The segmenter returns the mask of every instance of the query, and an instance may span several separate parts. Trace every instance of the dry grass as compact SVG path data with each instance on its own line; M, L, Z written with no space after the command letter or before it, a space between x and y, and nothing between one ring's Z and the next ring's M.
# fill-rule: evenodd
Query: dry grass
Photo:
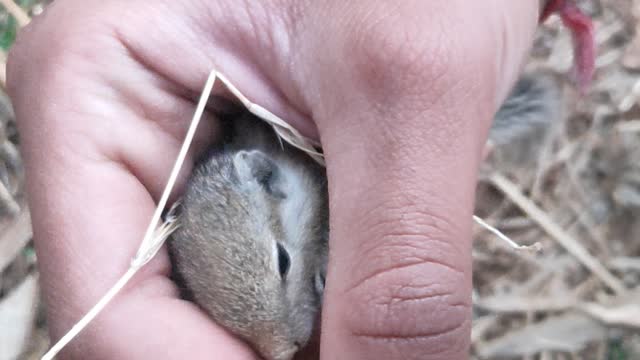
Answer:
M531 152L531 142L512 143L498 149L492 163L488 163L479 186L477 213L522 245L542 243L543 252L514 251L495 239L494 235L478 228L474 250L474 313L472 357L479 359L604 359L619 360L640 358L640 102L640 0L584 0L579 3L596 21L598 50L596 81L587 96L579 97L566 80L565 74L571 66L571 47L569 35L556 19L552 19L540 30L528 69L540 69L556 75L562 88L562 108L550 138L536 149L537 157L515 164L500 158L500 153ZM30 219L24 205L22 166L16 147L18 141L12 111L5 95L0 93L0 360L16 358L20 352L19 359L38 359L48 345L43 307L38 303L36 261L31 242ZM7 48L21 19L16 22L0 11L0 47ZM24 1L22 9L39 9L36 1Z
M596 81L587 96L579 97L562 75L570 68L571 62L566 56L571 50L570 38L557 19L551 19L540 31L528 68L557 73L561 82L563 99L557 127L539 150L539 157L520 164L498 161L484 169L486 175L479 185L477 212L521 244L542 243L545 251L535 256L506 250L483 232L479 231L474 248L474 302L473 355L479 359L640 359L640 154L639 99L640 95L640 34L637 30L640 17L640 0L586 0L579 3L596 20L598 51ZM531 151L529 143L513 143L501 150L506 154Z

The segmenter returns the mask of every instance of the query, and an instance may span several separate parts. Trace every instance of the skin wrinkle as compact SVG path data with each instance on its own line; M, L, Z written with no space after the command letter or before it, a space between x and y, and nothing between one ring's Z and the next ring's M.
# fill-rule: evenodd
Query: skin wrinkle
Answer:
M435 338L447 336L458 331L466 331L464 322L458 322L451 326L443 329L431 332L420 332L408 334L397 334L392 335L384 333L373 333L352 331L351 334L359 338L365 338L374 340L388 342L386 341L403 342L413 342L419 340L435 340ZM447 305L448 308L451 305Z
M266 8L262 8L261 15L254 15L254 8L245 0L247 12L253 33L253 37L245 39L245 43L251 43L250 39L257 39L261 47L248 47L247 51L253 52L256 58L262 59L255 64L259 70L259 74L263 77L262 82L266 84L275 84L280 86L270 86L269 90L273 97L288 105L290 111L297 115L293 117L286 117L288 122L306 136L317 137L317 130L311 119L311 114L304 111L300 105L300 90L290 92L291 86L279 80L291 75L291 62L294 57L292 53L290 33L285 30L287 15L271 16L274 12L269 12ZM268 7L269 3L260 6ZM285 34L285 36L279 36L275 34Z
M426 355L431 359L451 359L452 354L456 354L465 351L467 347L465 343L458 340L464 337L459 335L460 332L469 332L470 324L470 320L466 320L460 326L447 329L440 333L425 333L421 335L409 337L395 336L382 336L370 335L359 333L351 333L356 341L369 343L369 345L385 349L384 353L392 352L395 356L392 358L405 359L424 359ZM395 348L390 348L391 344ZM383 353L378 353L379 357Z
M405 359L412 358L423 359L425 355L446 359L451 359L451 355L466 350L466 342L460 340L466 337L460 333L470 333L471 322L468 314L470 310L468 306L462 306L447 304L443 304L444 310L441 315L447 320L440 323L441 327L437 329L431 329L427 326L424 330L402 333L398 331L389 331L387 321L381 321L383 330L377 331L368 328L364 331L351 329L350 335L354 337L356 341L363 341L381 349L380 358L386 358L383 354L391 351L399 354L397 358ZM450 309L461 309L454 312L460 314L453 317ZM395 344L396 348L390 350L389 343ZM430 305L429 308L437 308L437 305ZM431 318L437 323L438 318ZM458 316L461 320L453 319Z
M434 205L427 214L424 209L420 209L426 205L418 204L413 205L409 204L405 205L400 204L391 208L386 203L374 208L374 209L385 214L383 216L372 214L368 218L381 219L383 220L376 220L376 224L369 224L365 223L362 227L370 238L382 238L377 243L373 243L373 247L389 241L389 239L382 239L394 235L409 236L413 235L420 236L427 236L430 241L437 241L442 238L453 238L460 230L453 231L461 226L451 222L445 217L437 215L438 211L434 211ZM462 255L462 250L450 242L444 242L439 245L453 246L458 255ZM399 227L402 231L383 230L389 226ZM443 208L439 213L446 212ZM408 224L398 226L397 224ZM399 214L394 216L395 213Z
M450 162L431 162L432 174L438 174L443 172L444 168L433 168L434 165L440 164L448 166L453 162L458 161L461 148L460 144L464 141L451 141L451 139L463 139L468 137L469 125L465 125L463 121L458 121L456 116L433 115L436 111L429 106L420 114L414 115L410 113L402 117L395 113L385 113L374 116L370 118L392 118L393 120L372 125L368 132L373 134L373 143L375 147L369 150L365 150L369 163L389 169L389 172L405 179L413 179L412 174L406 172L416 170L417 164L408 164L409 160L419 154L427 154L434 158L450 158ZM433 126L417 125L415 123L423 123L434 124ZM422 183L417 183L418 188L424 187ZM411 131L401 131L405 128L414 130ZM447 109L447 104L440 106ZM444 123L451 124L444 127ZM448 114L448 109L443 111ZM365 125L361 125L364 131ZM387 150L381 152L381 148Z
M409 221L415 229L413 230L405 228L406 226L398 228L395 224L400 221L406 222L406 220L399 218L393 218L389 217L385 219L377 221L376 223L363 228L365 233L370 238L379 238L380 240L372 244L374 246L381 245L385 240L385 238L392 238L395 236L423 236L427 237L432 241L439 242L440 239L451 237L447 233L443 232L443 228L434 225L434 222L423 222L417 223L415 221ZM422 217L429 218L428 214L423 216L417 217L416 220L422 220ZM446 244L450 246L452 245L448 242L443 242L440 244ZM460 251L461 250L455 247L456 251ZM390 229L391 225L396 229Z
M353 69L354 86L367 97L370 104L394 104L397 97L401 97L403 107L418 97L419 103L425 102L424 91L425 87L437 84L440 78L448 72L449 50L442 46L444 33L431 32L427 34L419 34L419 26L414 21L415 14L401 14L405 4L397 3L390 9L385 8L384 14L378 13L380 17L377 21L370 21L366 24L356 24L345 40L345 52L353 54L353 61L356 65ZM380 68L378 64L384 64L384 68ZM394 111L393 105L389 111ZM415 32L410 32L407 27Z
M308 26L305 15L309 9L310 1L306 0L284 0L272 2L271 9L275 11L284 7L286 11L281 17L282 27L276 32L287 37L287 44L279 62L283 73L293 78L298 74L297 68L305 51L304 34L306 34ZM290 99L291 105L308 120L315 118L310 111L311 108L308 97L302 96L309 87L306 80L310 78L312 74L306 73L297 81L293 81L282 89L285 98ZM313 121L308 121L313 128L313 132L305 131L301 128L302 133L315 139L319 139L318 132L316 125Z
M426 299L441 299L450 296L447 292L428 293L428 291L424 291L423 293L417 293L419 289L429 290L442 285L438 283L434 283L432 284L426 284L422 286L413 285L415 286L404 285L398 286L399 289L391 288L389 290L390 294L382 301L373 302L374 305L382 306L386 307L386 312L397 306L415 301L420 302ZM407 294L409 291L404 290L412 290L413 294Z
M155 80L154 85L167 94L172 95L181 100L186 104L191 104L195 107L195 102L198 98L198 94L194 92L189 92L171 79L161 75L157 68L153 67L153 63L149 62L134 49L126 40L126 36L121 33L119 29L114 29L114 35L118 40L128 58L131 58L132 62L143 69ZM166 131L172 133L174 131Z
M457 143L462 145L467 144L471 146L467 149L460 147L458 151L473 151L475 155L473 166L473 171L474 177L481 164L482 157L495 111L495 109L488 109L484 107L474 109L470 108L469 111L471 115L464 117L456 117L457 122L460 126L459 131L450 135L459 140ZM477 100L475 94L481 93L479 89L479 81L467 81L471 79L461 79L453 82L452 86L449 90L450 94L456 93L456 97L463 103L472 104ZM460 161L460 156L454 156L449 160L454 161ZM490 103L494 97L487 95L486 103ZM466 132L463 128L465 124L465 118L467 127ZM479 133L483 136L472 136ZM455 117L452 113L449 118ZM465 140L460 140L466 136Z
M146 124L158 137L171 144L169 148L177 148L182 142L186 128L177 126L189 117L195 104L184 97L184 92L172 91L166 95L173 95L176 102L172 110L176 112L178 107L184 108L184 119L179 119L177 115L169 116L151 116L145 109L156 108L144 105L150 100L143 97L147 94L139 95L127 87L117 86L120 79L110 79L106 77L105 82L114 84L113 88L121 88L121 92L114 95L121 100L126 100L133 104L129 108L135 110L138 118L147 120ZM149 172L140 170L145 163L133 158L126 147L121 146L102 152L109 157L122 163L137 178L142 178L144 173ZM135 50L131 48L118 30L114 29L113 34L128 55L129 53L136 64L150 74L158 74L148 63L142 62L143 58L137 55ZM194 148L197 153L199 148L203 148L207 134L211 133L211 123L206 121L210 116L207 113L194 142ZM153 179L153 186L146 188L157 199L164 187L164 177L159 179ZM177 89L177 85L171 83L171 79L154 77L163 86L158 86L157 89ZM188 158L179 180L178 187L184 182L191 166L191 162ZM176 119L170 124L172 117ZM125 119L129 116L120 116ZM167 166L167 176L169 170Z
M443 194L430 193L426 194L417 187L411 186L405 183L405 189L401 192L394 191L376 203L369 205L369 210L363 213L354 225L363 231L367 237L372 239L393 233L404 234L428 234L433 241L442 238L453 238L461 232L462 225L451 221L448 217L451 198L441 198ZM395 182L389 181L387 187L393 189L393 183L400 183L406 177L402 176ZM453 246L458 255L462 254L463 250L450 243L449 246ZM378 188L386 186L382 184Z
M468 302L460 301L448 291L441 290L432 292L426 291L416 294L416 290L421 289L429 290L430 289L443 287L443 284L435 282L433 283L427 283L422 286L401 286L401 289L405 289L410 288L414 290L412 295L405 294L401 291L393 287L389 287L388 294L380 295L369 300L369 303L375 306L382 307L384 310L380 313L387 314L394 314L394 308L401 308L404 306L410 309L416 305L411 303L415 302L424 303L432 301L441 302L446 308L461 308L465 311L469 311L470 305ZM411 320L421 323L420 317L415 317L404 324L411 323Z
M458 273L463 273L455 266L447 263L442 260L435 259L430 256L424 256L423 253L431 255L436 254L440 257L452 257L452 251L445 251L441 249L444 247L451 249L450 242L439 240L435 237L429 237L430 240L426 240L427 236L422 233L410 234L402 233L404 234L385 234L384 239L385 245L376 248L380 253L389 255L381 256L380 260L389 259L397 263L398 266L404 267L413 263L431 263L442 266ZM371 256L376 257L374 252Z
M134 61L131 63L141 67L153 80L158 90L165 92L156 96L169 95L173 95L177 104L172 108L183 108L184 118L174 119L170 124L166 122L172 118L170 117L162 116L162 113L151 115L146 111L145 102L142 98L138 99L141 95L129 88L125 88L132 92L123 94L123 99L130 100L137 100L137 109L143 110L139 114L141 119L149 120L150 123L154 123L167 133L172 136L176 144L181 144L184 138L187 129L183 126L186 119L190 118L196 105L196 101L198 97L195 93L190 94L172 79L160 74L159 69L155 68L153 63L148 61L138 53L138 51L127 42L126 36L121 33L119 29L115 29L113 33L128 56ZM211 127L211 120L214 116L205 112L203 116L206 120L201 122L200 127ZM198 147L200 142L198 138L205 137L196 135L194 146ZM206 129L202 130L197 133L210 133ZM170 110L166 109L162 111L170 114ZM157 102L166 107L166 104L159 101Z
M54 67L43 67L41 71L46 71L40 76L47 76L56 77L60 76L59 71L72 70L77 74L82 69L84 77L89 78L96 69L90 66L80 67L79 64L87 64L92 65L104 63L104 58L96 53L94 49L95 44L101 44L98 46L107 48L114 43L111 34L111 26L104 21L100 16L89 16L73 27L60 27L57 34L46 34L46 38L51 40L47 42L49 52L45 61L58 65ZM64 38L66 41L55 41L60 38ZM47 83L46 79L42 79L42 83ZM107 91L112 90L105 87L103 90ZM69 62L75 63L71 66Z
M434 99L435 99L434 102L440 101L440 98L443 97L449 93L452 92L452 89L458 87L454 85L455 86L449 87L442 87L444 88L446 92L442 95L431 96L427 97L419 97L423 102L425 98ZM440 55L441 59L442 57L446 57L447 54L451 53L451 51L441 51ZM403 99L407 98L403 96L407 93L406 89L402 89ZM444 138L452 139L457 137L453 136L444 136ZM440 77L444 77L444 74L435 77L436 81L438 81ZM397 119L393 122L389 122L389 124L396 124L397 120L401 120L402 119ZM452 124L457 123L462 123L464 122L456 121L451 121ZM469 81L465 81L465 87L469 85ZM445 59L444 63L448 63L450 61ZM420 92L419 90L417 93L422 94L424 93L424 91ZM443 66L444 68L448 69L451 67L445 66ZM438 44L442 42L435 41L434 43ZM403 106L406 106L406 102L407 101L403 102ZM384 109L390 112L393 112L393 110ZM462 80L455 80L456 82L460 82ZM400 81L398 81L402 84L404 84L404 82ZM449 56L447 59L454 58ZM464 91L463 93L468 93L468 91ZM443 44L440 48L444 47L444 45ZM436 24L440 24L437 21ZM409 98L411 98L410 95L409 93ZM414 78L418 78L420 77L416 77ZM406 110L406 108L402 110ZM441 56L444 55L446 56ZM454 119L449 119L452 120ZM392 126L394 125L389 125Z
M158 86L158 89L167 89L166 93L154 95L155 98L167 96L164 102L159 101L160 99L153 101L148 94L140 94L133 89L126 86L121 86L121 79L116 79L104 78L105 82L111 84L113 88L121 88L122 90L115 95L116 99L120 102L127 102L131 103L129 112L146 121L148 128L172 143L177 147L182 143L184 137L185 131L183 126L178 127L178 122L184 122L183 118L175 121L169 121L176 116L167 109L161 109L167 107L166 100L174 102L172 111L182 107L185 116L190 113L186 110L191 110L195 105L192 101L184 99L176 94L168 91L168 85L165 84ZM127 49L125 43L123 46L131 57L135 59L135 55ZM145 64L137 62L134 65L140 65L143 70L147 71ZM171 99L167 95L174 95L175 99ZM152 102L154 106L144 106ZM129 116L123 116L124 120Z
M445 271L460 274L464 274L460 270L455 268L455 267L435 259L425 258L421 258L416 256L417 260L407 259L400 263L395 263L391 266L387 268L382 268L373 272L366 277L358 281L351 287L351 291L357 291L362 287L366 287L371 282L383 282L383 279L378 280L377 278L382 278L389 277L396 272L411 269L418 267L419 268L424 267L432 271L432 265L444 268ZM425 270L423 273L427 273Z
M187 4L193 4L188 11L182 12L188 17L190 25L194 26L203 33L207 35L207 41L203 41L203 37L196 31L190 31L183 21L177 24L170 24L181 34L181 38L186 39L186 43L195 44L188 50L199 53L190 55L199 59L206 59L213 65L217 66L220 61L216 61L212 54L228 56L232 53L226 49L226 43L219 40L227 38L212 31L212 27L208 26L207 21L217 21L219 14L227 14L228 12L220 11L210 14L213 10L211 6L204 6L203 2L163 1L166 8L165 13L159 12L156 17L161 19L163 14L175 12L170 6L187 6ZM130 50L135 53L142 63L148 64L148 68L153 70L164 78L173 83L179 84L193 92L197 97L202 89L201 79L192 78L193 72L185 72L175 73L176 69L153 58L155 54L151 53L137 37L139 33L139 28L132 29L124 26L119 32ZM201 71L197 66L194 70Z
M478 121L478 116L463 117L453 112L457 106L450 101L454 98L461 103L473 103L472 99L474 92L474 82L467 79L450 80L451 85L447 87L441 92L435 93L429 106L425 106L423 111L415 116L408 116L395 120L387 126L398 126L414 130L402 134L398 131L398 136L402 135L405 141L397 147L405 153L406 158L411 158L413 153L428 153L434 158L447 158L451 161L441 163L447 165L460 160L460 152L464 150L461 145L467 144L466 138L478 131L477 127L482 126L483 139L486 139L490 121L486 120L491 117L484 108L479 114L486 113L480 118L484 121ZM432 173L437 174L445 172L443 168L432 168ZM415 126L415 122L426 122L435 126ZM484 146L484 142L477 142L477 153ZM437 111L432 107L437 104ZM473 126L477 129L470 130ZM384 129L380 133L385 134ZM393 130L390 127L387 131ZM474 111L474 115L479 113Z
M380 340L391 339L402 339L408 342L419 340L425 340L432 342L430 338L451 335L456 332L463 331L468 331L466 318L470 311L469 306L464 305L447 303L438 297L421 299L420 304L410 304L404 303L404 308L388 311L389 305L378 305L376 311L380 316L375 316L372 311L368 312L355 312L361 316L368 316L365 321L356 321L355 316L347 317L347 321L354 320L354 326L349 327L351 335L367 338L375 338ZM392 315L405 311L415 312L416 305L432 311L421 313L429 316L433 324L422 322L418 316L407 319Z
M432 282L420 286L418 285L401 285L389 288L390 295L388 301L380 302L376 304L390 307L404 302L421 301L428 298L446 298L451 296L448 292L436 291L434 290L444 286L443 284L438 282ZM425 293L415 294L414 293L422 289L427 290L434 289L433 293L423 294ZM468 306L468 304L459 303L455 304L451 304L455 306Z
M455 258L455 255L460 256L464 254L459 247L446 240L452 237L439 228L435 227L430 224L417 224L413 223L414 230L406 229L391 231L393 230L380 231L373 229L364 233L367 238L380 240L372 241L365 247L363 246L357 253L357 258L364 259L368 256L372 256L376 251L381 251L387 247L392 247L399 250L398 247L409 246L413 248L420 249L425 252L433 252L434 248L449 249L446 253ZM390 219L388 223L391 224L397 220ZM380 227L387 227L385 224ZM412 243L417 245L410 246ZM419 247L423 244L424 248Z
M245 60L237 56L240 50L237 42L228 42L227 38L239 38L244 29L239 29L234 33L226 34L223 27L212 27L211 24L222 22L231 22L230 17L238 7L219 8L216 12L211 4L222 5L226 2L214 2L192 1L188 4L199 4L192 6L187 6L184 13L188 15L190 22L180 21L176 23L171 22L171 27L176 28L175 33L181 33L179 41L193 44L188 48L189 52L199 52L189 56L193 60L188 64L193 67L193 71L182 71L182 67L178 66L167 59L158 57L158 49L146 47L145 41L149 41L148 37L140 38L139 26L132 28L126 23L117 22L122 27L120 32L131 50L134 50L138 57L169 81L181 85L197 96L202 89L202 79L214 67L230 76L236 73L237 68L221 69L221 64L232 64L236 67L247 69L252 64L247 64ZM181 2L164 1L165 12L157 12L156 17L160 18L176 11L172 6L181 6ZM255 85L264 85L260 79L255 79ZM244 71L253 75L257 75L251 71ZM179 40L171 38L172 43ZM186 50L181 47L175 46L180 50ZM188 27L193 25L194 31ZM240 85L236 80L235 85ZM207 66L201 66L206 62Z
M291 53L290 64L306 64L306 66L300 66L294 71L287 72L291 79L290 85L293 93L288 95L292 99L300 99L296 102L302 108L306 108L306 112L314 122L313 126L317 126L320 120L334 118L335 112L327 111L326 94L321 91L322 85L316 85L329 80L324 77L317 78L317 74L322 74L328 68L334 68L336 72L343 70L333 64L327 64L331 56L316 56L320 54L326 54L323 47L330 39L332 35L329 28L344 17L329 16L328 2L298 1L292 0L296 4L293 9L296 26L294 31L290 31ZM319 134L319 127L313 135L321 140L326 136ZM327 31L317 32L312 31L322 26ZM342 2L342 6L353 5L349 2ZM308 81L312 78L316 81Z
M353 321L353 325L348 327L355 337L385 342L391 340L405 343L410 342L420 343L425 341L432 343L439 341L443 337L456 336L456 332L462 331L467 332L470 324L464 314L470 313L470 304L465 301L458 300L461 296L454 296L444 289L434 294L424 295L416 301L407 301L408 297L402 295L391 286L387 293L374 296L371 291L361 290L365 294L370 294L366 297L359 297L366 304L356 307L361 311L351 315L347 320ZM417 310L416 308L432 309L431 322L425 324L420 316L407 318L403 316L397 316L404 311L417 314L425 314L425 312ZM450 346L441 346L441 350L436 350L429 353L434 354L451 351ZM434 283L419 287L428 289L439 285ZM404 307L399 307L393 304L399 299ZM372 310L369 305L382 308L383 310ZM433 311L440 312L440 316L433 317ZM433 348L424 343L421 349ZM386 287L377 287L382 290ZM367 319L363 324L362 319ZM442 277L438 279L445 281ZM396 319L390 321L389 318Z
M137 179L145 179L139 184L145 187L155 201L160 197L169 174L173 159L168 158L152 162L146 162L143 157L147 153L138 151L127 141L129 132L125 134L119 134L115 137L124 140L111 149L106 149L102 152L108 160L120 165ZM141 99L138 106L131 106L133 116L140 114L139 118L147 121L139 124L138 137L138 144L144 140L154 141L161 146L169 148L178 148L182 142L174 133L165 131L166 126L161 125L161 121L154 121L141 115L145 115L134 109L144 107ZM187 179L193 165L192 153L200 151L204 146L207 133L211 135L212 131L208 131L206 121L211 119L206 114L201 124L200 132L196 135L193 146L186 158L176 183L176 189L180 189ZM146 179L145 174L149 174L148 167L156 167L159 172L164 172L163 176Z
M288 79L292 74L281 64L286 64L293 58L290 47L291 39L285 39L285 45L275 40L274 30L269 30L269 24L282 28L284 21L282 16L265 20L259 18L266 17L264 7L269 5L261 5L262 10L262 16L258 15L254 6L239 7L234 3L230 3L228 7L224 7L217 12L210 11L207 19L198 19L197 24L215 39L223 38L238 38L242 39L226 45L222 41L223 48L208 53L222 54L226 53L239 54L252 54L249 58L260 60L247 63L245 58L233 58L230 62L215 61L217 70L224 72L236 86L243 89L243 93L252 101L267 108L278 116L285 119L304 135L317 138L317 130L308 112L305 112L298 102L292 101L300 97L296 91L289 91L292 87L281 79ZM225 37L225 28L221 34L211 32L209 22L220 22L219 13L227 13L239 20L240 24L250 24L242 28L235 25L233 34L227 32ZM233 76L240 71L230 71L220 67L221 63L240 64L244 74L250 74L252 80L246 87L244 82ZM268 94L268 98L264 99L253 96L259 90L261 95ZM247 20L243 19L239 12L245 13ZM201 41L212 42L210 38L206 38ZM279 33L287 33L285 30Z
M347 292L347 296L358 298L362 301L367 301L356 293L371 294L367 289L384 289L393 284L404 283L400 280L389 280L399 276L402 278L402 273L420 268L425 267L430 270L415 272L423 274L445 273L464 278L464 274L458 268L436 261L438 259L456 258L453 254L436 256L436 259L430 259L429 257L419 257L419 261L411 260L416 258L416 253L423 253L432 254L433 250L429 248L429 241L425 241L424 237L412 242L417 245L413 247L409 245L408 249L403 252L402 248L407 246L403 240L393 242L389 239L394 237L385 232L378 244L373 244L371 252L382 252L380 256L383 259L389 256L385 254L396 254L397 259L390 259L391 268L384 268L358 283ZM414 337L414 333L407 335L398 335L396 328L385 321L386 326L383 332L377 333L373 330L366 330L358 332L354 335L366 337L368 333L375 334L376 339L385 338L386 333L392 338L405 338ZM421 314L425 312L417 310L415 307L429 309L434 309L434 303L442 303L441 299L424 297L424 301L409 305L407 312ZM417 339L423 339L431 335L446 334L450 331L456 331L456 329L464 327L463 320L460 323L451 325L451 329L447 329L427 332L419 332L416 336ZM358 316L353 322L362 326L361 319L367 319L374 314L386 313L391 316L401 310L395 311L386 307L387 311L377 312L373 309L363 310L371 316ZM451 310L461 306L464 312L468 312L471 306L457 300L455 305L445 303L443 306L447 309ZM361 261L367 261L371 264L379 264L371 254L363 253L356 258L364 259ZM389 296L377 295L383 298L382 302L389 301ZM444 267L444 270L433 270L434 265L438 267ZM442 242L445 246L450 247L452 243ZM380 247L380 243L386 244L389 248ZM360 264L359 268L366 268L366 265ZM401 314L397 316L401 319L405 318ZM365 235L365 237L374 238L378 237ZM450 238L450 236L444 236L443 239ZM409 253L413 256L404 257ZM452 281L449 283L457 283L457 281ZM406 239L406 236L399 236ZM371 216L371 218L376 218L376 216ZM395 223L392 219L390 223ZM399 271L401 275L397 275ZM355 291L356 295L352 295ZM367 305L359 305L363 307Z
M119 139L118 143L110 145L114 146L109 149L109 144L105 144L104 149L101 153L105 155L105 160L117 164L129 174L133 175L134 179L151 194L153 199L157 200L164 189L165 183L169 175L171 163L173 159L159 159L155 162L149 163L141 159L140 155L145 155L131 146L129 133L121 134L116 133L114 138ZM172 136L162 131L162 127L145 122L139 124L137 140L137 144L147 144L148 142L169 148L180 145L180 143ZM183 184L192 166L192 161L191 157L187 157L180 175L175 186L178 188ZM158 173L162 172L162 176L148 178L144 175L149 173L148 167L155 167ZM87 139L93 140L96 137L87 136Z

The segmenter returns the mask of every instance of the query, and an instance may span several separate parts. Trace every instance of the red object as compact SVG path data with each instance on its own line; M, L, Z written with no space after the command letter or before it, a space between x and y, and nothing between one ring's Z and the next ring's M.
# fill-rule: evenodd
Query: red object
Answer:
M540 21L543 22L553 13L558 13L564 24L572 33L574 48L574 68L571 76L581 92L585 92L592 80L595 70L595 57L596 53L594 35L594 28L591 19L580 10L572 0L550 0L547 4L541 15Z

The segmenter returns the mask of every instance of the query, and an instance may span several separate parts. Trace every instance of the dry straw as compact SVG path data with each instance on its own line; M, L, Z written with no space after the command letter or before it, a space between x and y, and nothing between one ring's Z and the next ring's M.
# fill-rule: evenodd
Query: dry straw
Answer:
M225 76L214 70L210 73L198 103L196 110L164 191L151 220L139 249L132 260L129 268L116 283L83 318L82 318L40 359L45 360L51 360L93 320L124 287L137 272L155 256L166 240L179 225L177 217L173 215L173 208L163 223L160 225L161 215L166 207L169 196L172 192L179 173L181 169L214 86L217 80L239 101L252 113L270 124L281 138L296 147L306 152L317 161L324 165L323 157L315 148L312 141L306 138L286 122L261 106L253 103L231 84ZM519 245L475 215L473 219L480 225L496 235L516 250L539 250L539 245L534 245L530 247Z
M0 0L0 4L5 7L6 11L14 17L20 27L24 27L30 22L30 18L28 14L17 4L12 0Z

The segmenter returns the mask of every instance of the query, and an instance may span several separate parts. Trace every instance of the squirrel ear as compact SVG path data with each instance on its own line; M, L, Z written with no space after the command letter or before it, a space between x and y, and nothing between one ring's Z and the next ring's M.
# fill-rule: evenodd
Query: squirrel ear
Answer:
M243 182L256 181L265 188L265 190L275 195L279 196L283 195L281 191L277 191L277 186L275 186L279 176L279 171L277 165L270 157L260 150L241 150L236 153L233 158L233 162L239 178Z
M255 180L259 181L269 176L275 166L269 157L261 151L255 150L245 151L247 150L240 150L233 157L234 166L240 179L244 181L248 181Z

